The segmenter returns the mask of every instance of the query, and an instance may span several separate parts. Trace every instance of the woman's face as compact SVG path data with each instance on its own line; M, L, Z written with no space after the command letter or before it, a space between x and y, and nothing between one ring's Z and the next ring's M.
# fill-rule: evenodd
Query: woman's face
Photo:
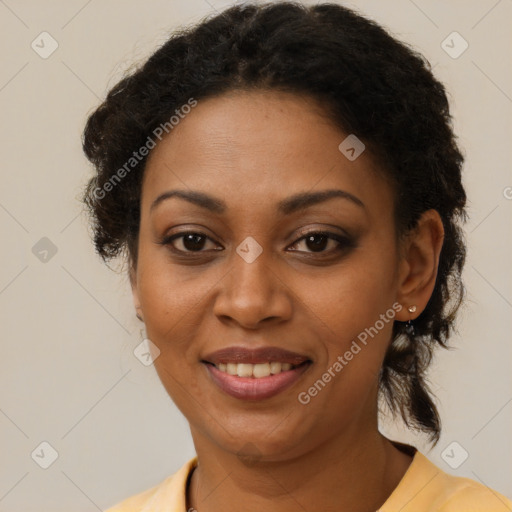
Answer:
M396 317L402 268L398 252L393 216L392 188L373 167L368 151L361 154L339 145L348 137L327 121L313 100L277 92L244 92L201 101L151 153L146 166L142 195L138 261L133 277L134 300L146 324L148 337L161 351L154 364L166 390L189 421L194 438L207 440L226 452L239 453L249 446L262 458L275 460L298 456L335 436L368 434L368 429L376 429L376 403L378 376ZM318 193L337 191L322 198Z

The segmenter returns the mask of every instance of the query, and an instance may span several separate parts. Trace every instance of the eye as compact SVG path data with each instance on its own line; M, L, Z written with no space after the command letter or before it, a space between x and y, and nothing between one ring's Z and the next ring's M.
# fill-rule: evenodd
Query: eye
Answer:
M342 251L353 246L353 242L347 237L336 233L321 231L311 231L300 238L291 246L293 251L299 252L328 254L332 252ZM199 253L208 251L208 242L213 246L209 250L222 250L208 236L201 232L193 231L185 231L165 237L160 243L163 245L169 246L173 252L180 253ZM307 250L299 250L295 248L301 244L305 246Z
M192 231L188 231L175 234L167 237L162 240L162 245L171 246L172 249L178 252L186 253L197 252L204 252L203 250L208 241L212 243L216 247L212 240L203 233Z
M330 232L320 231L311 231L294 243L291 247L301 244L310 250L303 251L299 250L296 252L323 253L328 253L342 250L353 245L350 239L342 235ZM324 250L330 246L331 246L331 250Z

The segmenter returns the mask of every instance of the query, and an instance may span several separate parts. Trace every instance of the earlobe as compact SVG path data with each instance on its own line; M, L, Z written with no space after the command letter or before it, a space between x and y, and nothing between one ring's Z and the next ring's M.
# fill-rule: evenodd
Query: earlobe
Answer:
M144 320L140 303L138 291L138 287L136 274L136 270L131 266L129 273L129 277L132 293L133 301L136 312L136 316L140 321L144 322Z
M398 301L405 306L397 316L397 320L402 321L414 320L425 308L433 292L436 282L440 255L444 237L444 230L442 220L437 210L428 210L422 214L415 229L408 235L403 248L398 296ZM410 313L406 307L412 304L416 305L416 310Z

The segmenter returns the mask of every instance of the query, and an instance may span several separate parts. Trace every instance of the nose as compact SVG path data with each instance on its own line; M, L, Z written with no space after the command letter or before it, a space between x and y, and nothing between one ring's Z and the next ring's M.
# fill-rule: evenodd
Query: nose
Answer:
M235 253L230 260L230 270L220 282L220 289L214 304L214 314L222 321L234 322L247 329L257 329L263 323L267 324L271 322L279 323L290 318L292 313L292 303L290 290L284 281L283 277L278 275L277 270L272 268L265 251L254 261L249 263Z

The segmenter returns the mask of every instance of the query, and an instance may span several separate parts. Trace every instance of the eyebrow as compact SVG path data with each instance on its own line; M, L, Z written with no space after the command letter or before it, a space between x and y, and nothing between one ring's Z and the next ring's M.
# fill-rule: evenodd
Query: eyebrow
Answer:
M364 203L358 198L352 194L346 191L338 189L330 189L316 192L307 192L296 194L277 203L277 211L285 215L289 215L298 211L334 198L341 198L349 201L361 208L365 209ZM165 201L174 197L184 200L217 214L222 214L227 210L227 206L224 201L203 192L195 191L171 190L163 193L156 198L151 205L150 210L151 212L160 204Z

